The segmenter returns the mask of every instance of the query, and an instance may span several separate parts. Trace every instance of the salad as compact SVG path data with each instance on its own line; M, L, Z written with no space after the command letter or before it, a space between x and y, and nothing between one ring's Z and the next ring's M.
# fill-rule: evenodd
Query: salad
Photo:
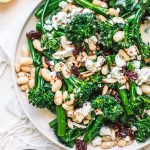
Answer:
M57 115L55 120L49 123L50 128L53 128L54 132L60 143L72 148L75 144L77 150L86 150L88 143L106 150L115 146L123 147L131 144L135 141L140 142L145 142L150 136L150 47L148 43L144 43L141 36L140 29L141 24L146 21L146 17L150 15L150 0L127 1L123 0L62 0L44 0L34 13L37 19L36 30L29 31L26 35L28 44L28 47L24 46L22 50L22 57L19 58L15 65L17 74L17 82L23 92L27 92L29 103L38 108L45 108Z

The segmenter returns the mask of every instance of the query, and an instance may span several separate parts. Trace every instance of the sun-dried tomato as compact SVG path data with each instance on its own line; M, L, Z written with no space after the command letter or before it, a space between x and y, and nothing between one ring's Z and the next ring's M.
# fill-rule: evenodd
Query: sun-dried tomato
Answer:
M135 81L138 79L138 74L135 72L130 71L126 71L125 74L130 80Z
M35 39L40 39L41 37L41 32L34 30L33 30L26 34L27 38L30 39L34 40Z

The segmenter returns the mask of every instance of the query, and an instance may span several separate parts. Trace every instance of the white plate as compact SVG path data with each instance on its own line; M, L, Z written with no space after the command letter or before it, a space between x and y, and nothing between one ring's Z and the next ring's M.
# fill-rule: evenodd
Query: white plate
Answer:
M30 120L36 127L40 132L53 142L61 147L66 149L71 150L71 149L66 147L58 142L58 141L55 135L54 134L53 130L49 127L48 123L55 118L55 115L54 115L47 110L44 110L38 109L29 104L28 102L27 95L26 97L25 93L21 92L18 86L17 86L15 69L14 65L17 60L18 57L21 56L21 48L23 44L27 44L26 35L27 32L31 30L35 29L36 18L34 17L34 13L31 13L31 14L27 20L23 28L19 38L18 37L18 42L16 46L16 50L14 54L14 58L12 64L13 77L15 88L18 98L18 99L22 106L26 114ZM140 144L136 142L133 143L133 144L123 148L115 147L111 149L113 150L124 150L139 149L149 144L150 142L150 138L147 142ZM88 145L88 150L100 150L100 147L93 147L90 145ZM146 39L149 39L148 35ZM74 147L73 149L75 149Z

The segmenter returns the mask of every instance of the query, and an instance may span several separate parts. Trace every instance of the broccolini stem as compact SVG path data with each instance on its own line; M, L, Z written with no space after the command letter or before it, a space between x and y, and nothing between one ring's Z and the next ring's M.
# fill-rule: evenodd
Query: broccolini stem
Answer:
M32 40L28 38L28 41L29 49L33 59L33 62L34 66L41 66L42 62L41 64L41 55L38 53L36 51L33 45L33 41Z
M87 135L85 135L83 140L86 142L92 141L91 140L95 137L92 135L95 135L95 133L101 125L103 123L104 117L103 115L99 115L96 119L93 125L90 130L85 134Z
M98 13L106 17L108 17L108 10L104 8L97 6L91 3L86 0L75 0L75 2L76 2L80 5L84 7L88 8L96 12L97 13Z
M35 87L40 87L41 83L40 85L41 81L41 80L39 76L39 72L41 67L37 66L39 67L36 67L35 74Z
M66 115L64 109L63 110L62 106L56 106L56 110L57 120L57 126L58 128L57 133L59 137L60 135L60 137L65 135L66 133Z
M131 82L130 84L130 88L129 93L130 91L130 97L134 99L136 98L136 86L135 82Z
M50 2L45 13L45 16L44 17L51 13L52 11L57 9L59 6L59 2L60 4L61 0L55 0L57 1L50 0ZM35 13L36 18L39 18L37 19L41 18L44 7L44 5L40 5L42 6L36 10ZM67 0L63 0L65 1Z
M55 128L57 125L57 119L52 120L54 121L49 122L50 129L51 128Z
M118 94L119 94L123 107L127 115L132 115L133 113L131 106L129 102L126 90L122 89L120 89L120 86L118 82L117 84Z

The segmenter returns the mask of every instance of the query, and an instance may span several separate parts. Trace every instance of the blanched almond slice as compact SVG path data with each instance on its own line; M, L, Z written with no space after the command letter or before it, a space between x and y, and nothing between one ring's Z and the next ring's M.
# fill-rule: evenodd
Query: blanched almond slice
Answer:
M106 78L101 80L103 81L103 82L108 84L112 84L117 82L117 80L112 78Z

